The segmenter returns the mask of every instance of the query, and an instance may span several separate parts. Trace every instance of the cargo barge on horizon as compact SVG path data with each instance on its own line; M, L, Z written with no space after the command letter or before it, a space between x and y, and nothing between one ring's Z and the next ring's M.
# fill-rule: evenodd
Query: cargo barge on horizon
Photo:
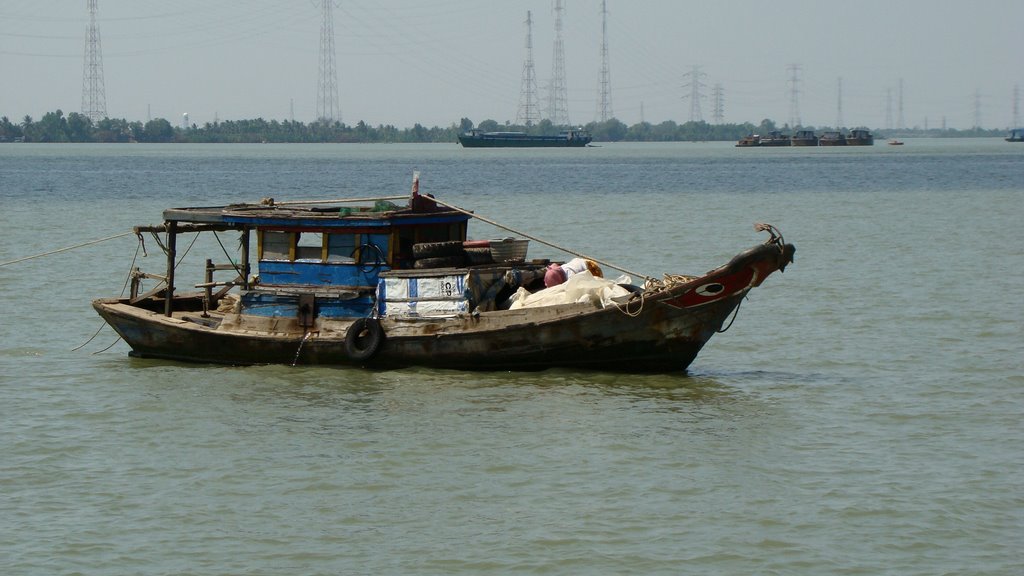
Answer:
M481 130L473 129L459 134L458 139L461 145L468 148L489 147L582 147L586 146L592 141L592 137L586 130L574 129L563 131L556 135L531 135L524 132L508 131L485 132Z

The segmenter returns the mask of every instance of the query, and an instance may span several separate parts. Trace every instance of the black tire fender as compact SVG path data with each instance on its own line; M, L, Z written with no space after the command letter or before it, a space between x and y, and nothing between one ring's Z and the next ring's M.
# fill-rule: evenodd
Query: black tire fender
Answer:
M413 252L414 259L457 256L461 255L463 250L463 245L462 241L445 241L441 242L431 242L414 244L412 248Z
M415 269L457 268L464 266L467 258L462 254L457 256L451 256L431 258L424 258L415 260L414 265Z
M373 357L378 351L384 340L384 332L378 319L374 318L359 318L347 329L345 340L345 349L350 358L357 361L364 361Z

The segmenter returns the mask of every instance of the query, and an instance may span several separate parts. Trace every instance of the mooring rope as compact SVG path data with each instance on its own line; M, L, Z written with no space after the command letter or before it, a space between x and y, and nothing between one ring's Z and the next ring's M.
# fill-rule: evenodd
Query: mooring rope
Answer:
M652 278L648 275L632 271L622 267L581 253L512 228L480 215L473 212L434 198L430 197L432 201L475 218L479 220L505 230L553 248L575 256L590 260L607 267L616 270L638 277L646 279Z
M221 248L225 256L234 269L240 277L244 277L243 271L230 255L227 250L216 231L212 231L214 236Z
M130 281L142 244L142 238L140 234L139 239L139 243L136 248L125 282L120 293L120 297L123 297L124 293L127 288ZM70 350L72 351L76 351L82 348L91 342L107 325L105 322L101 322L100 326L90 338L78 346ZM112 346L113 345L107 347L104 351ZM120 335L118 339L120 341Z
M96 244L118 238L133 234L135 232L127 232L100 239L90 241L75 245L62 248L39 254L29 256L5 262L0 263L0 266L5 266L29 260L46 256Z
M104 349L96 351L91 353L91 355L97 355L107 351L115 345L122 339L119 335L118 338Z

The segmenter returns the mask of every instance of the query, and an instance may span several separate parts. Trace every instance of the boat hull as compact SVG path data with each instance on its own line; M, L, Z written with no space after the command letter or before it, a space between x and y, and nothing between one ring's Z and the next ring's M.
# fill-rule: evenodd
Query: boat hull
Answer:
M720 329L748 291L792 260L793 245L763 244L739 255L728 264L701 277L650 290L618 304L598 309L589 304L572 304L458 315L441 318L383 317L380 322L384 337L373 356L357 358L346 345L346 333L356 319L321 319L308 331L292 318L257 318L231 313L176 312L167 318L157 303L140 306L123 299L100 299L92 305L131 347L133 356L236 365L267 364L349 365L388 368L410 366L478 370L538 370L555 367L630 372L678 372L687 368L707 341ZM183 300L179 308L196 309Z
M212 329L193 322L168 322L160 313L140 313L123 304L96 302L96 309L132 348L131 355L137 357L235 365L276 364L369 366L382 369L412 366L472 370L539 370L558 367L628 372L668 372L684 370L741 300L741 294L684 315L671 315L664 305L650 306L650 311L633 318L614 308L582 314L572 321L526 322L517 326L504 322L491 322L493 329L473 330L471 318L418 323L414 330L393 321L382 321L385 338L378 352L371 359L355 360L347 353L344 331L314 333L308 340L300 331L290 335L244 334ZM422 332L427 327L447 333L443 336Z
M459 141L462 146L468 148L539 148L562 147L585 147L591 142L591 138L583 138L571 139L552 137L520 138L485 138L463 137L459 136Z

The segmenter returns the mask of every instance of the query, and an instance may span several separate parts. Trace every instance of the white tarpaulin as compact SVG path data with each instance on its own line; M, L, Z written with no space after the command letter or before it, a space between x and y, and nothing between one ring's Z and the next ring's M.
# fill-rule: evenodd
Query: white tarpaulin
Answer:
M589 303L597 307L602 308L610 304L613 298L629 295L630 292L618 284L630 284L631 280L627 275L613 280L595 277L589 272L581 272L572 276L565 282L539 291L532 294L522 287L509 299L513 301L510 309L515 309L573 303Z

